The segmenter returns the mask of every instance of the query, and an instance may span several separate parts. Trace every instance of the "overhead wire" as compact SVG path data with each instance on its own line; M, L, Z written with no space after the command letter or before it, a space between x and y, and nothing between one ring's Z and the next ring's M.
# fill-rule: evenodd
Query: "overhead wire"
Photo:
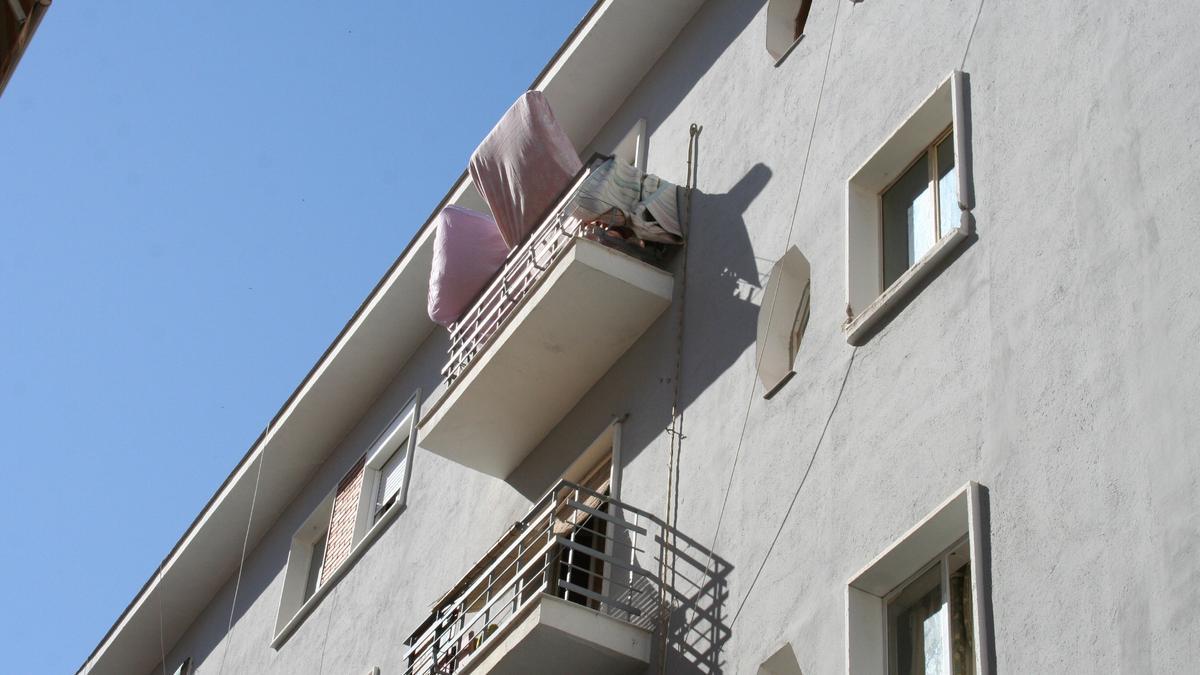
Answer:
M842 398L857 352L857 346L852 351L843 376L835 401L828 414L821 432L810 455L809 461L798 483L788 507L766 552L740 603L729 624L731 629L739 617L771 556L811 471L819 450L827 433L834 414Z
M973 42L973 38L977 28L986 0L980 0L972 27L968 37L962 58L960 62L960 70L965 69L966 60Z
M159 634L160 662L163 675L167 675L166 654L165 650L164 629L163 591L162 576L163 568L166 560L160 563L156 575L156 579L155 584L158 601Z
M675 473L682 435L682 412L679 405L683 333L685 311L687 260L685 243L681 267L682 280L678 318L677 353L673 391L668 468L667 523L673 527ZM810 473L835 411L842 398L857 351L857 346L851 352L837 395L786 512L762 562L731 621L731 626L739 617L777 542ZM784 254L791 243L810 158L838 25L841 3L836 3L835 14L797 190L783 248ZM227 656L257 499L271 426L269 423L264 436L263 451L260 455L242 547L218 674L222 673ZM757 383L753 380L744 411L738 441L709 551L705 577L710 573L712 561L745 437ZM697 138L702 127L692 124L690 130L687 173L687 204L689 225L692 208L692 196L695 185L695 154ZM166 675L163 601L161 586L163 569L161 563L158 570L159 641L162 672ZM980 0L959 67L964 67L986 0ZM778 296L777 292L773 297L768 311L767 334L774 321ZM763 353L756 358L755 373L762 364ZM666 571L665 553L660 565Z
M849 375L854 363L858 348L856 345L852 351L832 407L812 451L808 462L785 513L769 546L736 611L730 621L729 627L731 630L743 610L777 544L798 500L800 493L810 474L819 450L826 436L834 414L844 394ZM825 81L823 74L821 89L818 96L817 108L807 150L787 240L784 249L789 245L794 224L808 161L808 155L815 132L816 122ZM986 0L980 0L964 49L960 64L960 70L964 68ZM736 458L741 449L741 439L739 439L738 453L735 454L735 463L731 470L717 526L718 533L720 526L736 466ZM827 53L825 69L827 75L829 62L829 54ZM774 309L774 303L768 321L768 332ZM830 54L832 49L833 35L830 37ZM835 12L834 29L835 35L837 16ZM746 424L744 419L742 433L744 435ZM713 548L716 544L716 534L714 534ZM749 412L747 405L747 417Z
M269 421L262 438L262 450L259 455L255 481L251 500L235 584L228 623L224 639L224 645L217 673L221 675L225 663L231 640L232 625L234 620L247 551L249 538L260 485L263 467L265 462L272 425Z
M836 39L841 2L837 2L822 75L817 96L799 180L787 233L780 258L786 253L794 233L800 201L803 191L825 87L827 80L833 47ZM738 440L714 531L704 574L705 579L710 575L715 550L744 442L755 391L758 385L756 379L752 378L742 417ZM774 293L768 311L766 334L770 334L771 328L774 322L779 293ZM766 350L759 350L753 371L757 374ZM853 363L853 353L849 364Z

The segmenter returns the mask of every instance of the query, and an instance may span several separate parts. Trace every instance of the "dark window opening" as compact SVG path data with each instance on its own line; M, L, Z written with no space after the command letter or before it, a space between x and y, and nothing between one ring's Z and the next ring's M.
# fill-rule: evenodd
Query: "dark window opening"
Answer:
M793 39L798 40L803 36L806 23L810 12L811 0L802 0L797 15L795 19Z

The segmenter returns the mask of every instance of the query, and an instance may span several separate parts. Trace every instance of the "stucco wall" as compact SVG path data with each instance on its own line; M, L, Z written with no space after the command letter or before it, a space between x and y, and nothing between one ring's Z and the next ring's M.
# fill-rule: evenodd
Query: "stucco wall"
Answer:
M844 673L845 581L968 479L988 487L995 659L999 673L1186 672L1200 661L1200 458L1192 440L1200 430L1200 264L1197 142L1200 138L1200 13L1184 2L985 3L963 62L979 1L814 3L805 40L775 69L763 48L765 2L710 0L599 136L596 147L616 142L639 116L649 121L649 170L682 183L690 123L703 124L689 258L683 380L685 438L679 463L678 529L697 551L714 556L703 617L684 610L675 617L669 673L749 673L789 640L805 674ZM399 673L402 643L440 594L616 415L630 414L623 431L623 500L664 514L676 314L673 306L506 482L493 480L418 450L408 507L279 651L269 649L290 536L414 388L433 389L445 341L436 333L248 559L235 628L224 638L233 581L172 650L171 662L190 654L213 674L229 640L224 673ZM857 352L843 339L845 180L952 70L961 66L968 73L977 234ZM792 240L812 263L812 314L793 380L771 401L763 401L753 371L755 324L764 276L784 249L795 206ZM831 37L833 47L802 191L796 198ZM828 418L830 424L815 459L811 456Z

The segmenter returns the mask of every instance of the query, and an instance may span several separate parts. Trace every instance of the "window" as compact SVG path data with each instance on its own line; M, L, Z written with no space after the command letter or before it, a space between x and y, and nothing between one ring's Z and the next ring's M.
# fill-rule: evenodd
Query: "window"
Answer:
M776 263L772 270L764 291L758 317L756 344L756 359L759 377L765 388L764 398L772 398L794 375L794 363L808 323L810 307L810 265L807 258L793 245Z
M373 506L375 519L382 515L394 502L399 493L403 477L405 461L405 452L394 452L379 470L378 488Z
M372 445L367 455L364 485L360 507L360 521L368 527L379 521L392 509L405 503L407 482L410 472L412 454L415 448L416 426L418 421L420 396L418 391L393 418L385 430Z
M766 45L769 55L779 63L785 58L804 35L804 31L810 12L811 0L771 0L768 9Z
M647 148L647 124L645 118L640 118L618 144L612 154L623 161L643 171L647 170L646 158Z
M939 557L912 580L886 598L887 617L888 673L896 675L970 675L973 671L973 644L970 563L968 546L965 538Z
M331 518L336 491L328 494L293 535L284 576L284 586L276 622L276 633L280 631L292 620L307 601L315 595L325 582L323 578Z
M612 553L613 535L609 528L605 515L593 515L581 521L566 519L555 527L555 534L566 538L575 544L559 551L558 595L571 602L597 609L601 607L597 597L606 597L610 591L610 576L604 557L593 554L597 552L607 556ZM616 498L619 488L618 469L621 422L616 420L564 471L562 478L583 487L595 494L583 493L578 497L583 505L597 514L621 515L611 512L608 498Z
M413 394L369 448L346 473L332 492L326 497L294 535L284 577L284 584L272 647L278 649L331 585L342 576L401 509L406 497L407 483L411 474L411 460L415 447L415 430L419 415L420 396L418 392Z
M982 557L983 526L980 511L980 486L970 482L928 516L849 582L847 590L848 647L847 672L859 675L989 675L990 649L987 615L981 609L987 593L982 577L975 572Z
M315 593L319 586L324 564L328 535L327 531L320 535L316 541L311 544L310 562L308 568L303 598L306 601Z
M953 72L847 182L847 319L845 330L848 340L856 342L901 299L915 288L969 233L973 204L970 188L963 72Z
M951 235L959 227L957 202L954 187L955 179L953 133L949 128L939 140L930 145L894 183L882 192L881 201L883 287L889 286L926 254L938 240Z

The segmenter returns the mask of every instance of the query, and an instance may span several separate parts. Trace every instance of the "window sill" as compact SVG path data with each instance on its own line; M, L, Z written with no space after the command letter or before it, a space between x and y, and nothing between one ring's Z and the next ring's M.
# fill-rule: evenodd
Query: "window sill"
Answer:
M923 279L927 277L946 256L969 236L965 225L957 228L941 239L918 261L894 282L874 301L843 326L844 335L850 344L859 344L863 337L882 320L899 301L909 295Z
M397 503L392 505L371 527L354 547L345 560L333 573L329 579L317 589L309 599L302 604L295 614L277 633L270 643L272 649L278 650L313 611L321 601L348 572L386 528L404 509L403 505Z
M776 60L774 64L774 68L779 68L783 63L804 39L806 35L802 34L797 38L796 38L786 50Z

